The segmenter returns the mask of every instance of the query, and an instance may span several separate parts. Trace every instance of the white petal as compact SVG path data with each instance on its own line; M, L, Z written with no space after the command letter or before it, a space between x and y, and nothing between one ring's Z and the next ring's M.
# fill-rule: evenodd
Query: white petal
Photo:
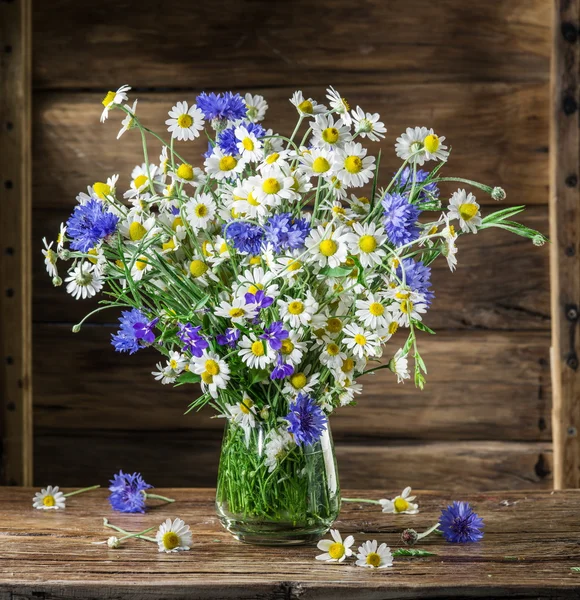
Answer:
M325 540L320 540L317 545L317 548L323 551L327 552L333 543L331 540L323 539Z
M329 553L325 553L323 554L318 555L314 558L317 560L320 560L327 561L331 560L331 558Z
M405 500L409 495L411 492L411 487L407 486L403 491L401 495Z

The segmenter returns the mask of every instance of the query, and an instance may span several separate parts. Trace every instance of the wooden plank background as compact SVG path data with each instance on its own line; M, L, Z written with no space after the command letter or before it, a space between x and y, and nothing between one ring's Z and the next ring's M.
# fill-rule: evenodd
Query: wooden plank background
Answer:
M114 112L104 126L98 122L102 94L126 82L136 87L139 114L152 128L162 129L165 113L177 99L193 100L198 92L229 89L265 94L270 104L268 124L283 132L291 129L295 113L287 100L295 88L322 99L326 85L332 84L355 105L381 113L389 131L382 147L384 176L398 167L393 152L394 139L408 126L427 124L447 137L454 150L446 172L505 187L509 197L505 204L531 204L523 222L548 233L548 118L551 9L546 0L501 0L471 4L460 0L375 0L272 3L260 0L226 1L219 6L147 0L105 0L89 4L68 0L53 0L34 7L34 245L45 235L53 237L74 206L75 194L116 171L127 183L132 165L140 161L140 141L130 132L117 143L118 117ZM358 407L338 411L333 426L343 485L361 488L415 486L448 489L548 488L552 486L549 280L548 251L501 232L487 232L461 241L458 271L452 275L443 263L434 267L433 279L437 296L427 321L439 334L422 342L430 377L425 391L397 385L387 372L370 378ZM94 303L70 301L63 289L52 289L38 252L34 267L35 484L75 485L105 480L117 468L142 470L157 485L213 485L222 424L205 413L182 416L196 389L161 387L150 376L157 355L144 352L129 358L114 353L108 341L117 316L106 312L76 335L69 329ZM201 147L180 144L194 162ZM490 210L494 201L481 198Z

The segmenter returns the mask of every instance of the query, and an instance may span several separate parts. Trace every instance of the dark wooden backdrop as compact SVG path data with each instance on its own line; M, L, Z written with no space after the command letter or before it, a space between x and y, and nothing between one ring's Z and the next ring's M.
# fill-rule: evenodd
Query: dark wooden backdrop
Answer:
M476 3L459 0L332 0L280 2L226 0L222 3L108 0L88 4L74 0L36 1L33 16L33 241L35 250L33 291L34 483L74 485L105 481L116 469L140 470L158 486L198 486L214 484L222 424L207 413L182 416L195 389L159 386L150 374L158 355L144 352L129 358L115 353L108 342L117 316L106 312L76 335L70 328L95 303L70 300L63 289L53 289L44 270L39 248L43 235L52 239L74 205L77 192L117 171L126 182L133 164L140 161L140 141L130 132L117 142L118 112L104 125L99 124L100 100L106 91L128 82L139 99L138 112L154 128L162 129L166 111L178 100L193 100L198 92L229 89L265 94L270 105L269 122L276 130L289 130L296 116L287 100L296 88L323 100L325 85L332 84L354 104L381 113L389 131L383 147L383 169L395 170L394 140L406 126L428 125L447 137L454 150L446 172L505 187L509 204L529 204L524 222L548 233L548 148L551 3L544 0L496 0ZM344 486L365 488L413 486L465 490L540 488L552 486L549 275L548 250L497 231L461 239L458 271L451 275L444 263L435 266L433 280L437 296L426 322L439 333L421 341L430 376L424 392L408 384L398 385L386 371L366 381L366 391L358 407L339 410L332 423ZM196 160L199 147L189 147L190 158ZM496 208L492 200L480 197L488 209Z

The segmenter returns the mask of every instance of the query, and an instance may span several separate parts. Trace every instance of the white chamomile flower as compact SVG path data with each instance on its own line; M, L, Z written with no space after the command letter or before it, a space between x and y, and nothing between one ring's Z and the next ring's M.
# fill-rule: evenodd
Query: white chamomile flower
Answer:
M232 323L243 323L248 320L253 319L256 315L258 310L256 305L247 303L244 296L235 297L231 303L224 299L215 309L214 315L231 320Z
M206 179L205 175L201 169L197 167L193 167L190 163L181 163L174 172L170 172L169 175L173 180L192 185L193 187L197 188L201 186L205 183Z
M125 105L125 108L130 112L125 117L122 122L122 126L117 135L117 140L127 131L132 128L136 126L135 119L136 108L138 101L136 98L131 108L129 105Z
M290 448L294 446L294 441L292 436L287 430L285 426L282 426L277 429L270 431L265 447L265 464L268 468L268 472L273 472L281 461L286 457Z
M289 158L290 160L290 152L287 150L280 150L282 151L272 152L266 156L257 168L265 177L272 173L279 175L289 176L291 172Z
M105 200L115 195L115 188L120 175L116 174L111 177L108 177L106 182L97 182L87 188L89 193L88 196L82 193L77 196L78 203L84 204L90 197L94 197ZM80 201L81 197L83 201Z
M388 327L390 322L390 314L387 306L381 298L369 292L367 300L360 299L356 301L356 310L355 314L358 320L366 327L375 330Z
M371 204L369 198L365 196L357 196L351 193L350 201L351 207L354 212L361 215L365 215L369 212Z
M130 257L129 261L128 261L131 267L131 276L134 281L139 281L149 272L153 269L153 265L148 257L144 255L137 255Z
M395 354L393 358L388 362L388 367L397 377L398 383L402 383L405 379L409 379L411 375L408 366L408 362L407 358L402 349L399 349Z
M386 513L403 514L415 514L419 513L418 504L412 502L416 497L411 495L411 487L406 487L400 495L391 500L385 499L380 499L379 501L382 506L382 512Z
M383 122L380 121L380 116L377 112L373 114L364 112L358 105L356 109L351 111L355 132L359 134L362 138L368 137L372 141L380 141L381 138L384 138L387 130Z
M246 93L244 99L247 110L246 117L250 122L255 123L262 121L264 118L268 108L268 104L262 95L253 95L249 93Z
M93 265L87 261L83 261L67 273L69 276L64 280L67 284L66 291L76 299L84 299L93 297L103 288L103 281L101 277L94 269Z
M317 555L315 559L328 562L342 562L348 557L352 556L353 552L351 547L354 543L354 537L350 534L343 542L343 540L339 531L335 529L330 529L332 540L324 539L319 541L317 545L318 549L323 551L323 554Z
M59 232L56 239L57 245L57 252L59 252L63 250L65 241L66 241L66 232L67 228L65 224L61 223L60 225Z
M425 127L408 128L397 140L395 146L397 156L404 160L408 160L411 164L415 163L420 166L424 164L427 160L447 160L448 154L446 147L442 143L445 139L434 134L433 130Z
M449 203L449 219L458 219L462 231L468 233L468 232L477 233L477 228L482 224L481 214L479 210L480 206L476 201L475 197L471 192L467 193L463 188L453 193Z
M349 104L331 85L327 90L326 96L329 101L330 107L338 114L339 114L344 124L348 126L352 125L352 118L349 112L350 108Z
M58 259L58 255L52 249L54 242L50 242L49 245L46 239L47 238L43 238L44 249L42 249L42 253L44 257L45 266L48 273L51 277L58 277L58 271L56 266Z
M279 206L283 200L292 201L296 199L297 195L293 188L294 182L294 178L268 172L264 177L258 179L259 183L253 192L258 202L264 202L271 206Z
M351 254L358 256L363 267L370 267L381 264L386 254L385 250L382 247L387 238L383 228L378 226L373 222L362 225L358 222L353 224L353 230L357 237L356 241L351 244Z
M192 543L192 534L188 525L180 518L175 518L172 522L169 517L165 522L161 524L157 532L156 537L159 552L165 552L167 553L190 550Z
M344 333L343 344L356 356L361 359L367 356L379 356L381 351L380 340L377 334L371 332L366 330L356 323L349 323L344 328Z
M277 303L282 320L287 323L292 327L296 329L303 325L308 325L314 315L318 309L318 304L309 290L305 298L294 298L286 295L286 300L279 299Z
M445 162L448 159L449 153L447 146L442 143L446 138L443 136L439 136L435 134L433 129L430 129L423 141L425 154L427 160L437 160Z
M246 163L242 158L226 154L217 145L213 150L211 155L205 160L204 164L206 168L206 173L217 180L221 180L234 177L243 171Z
M327 108L323 105L310 98L305 99L301 90L299 90L294 92L290 101L296 108L300 115L307 117L319 114L326 112Z
M374 157L370 156L366 156L367 151L359 142L347 142L343 148L339 148L335 151L333 169L335 170L337 178L346 186L351 187L361 187L371 180L376 166Z
M285 384L282 391L285 394L294 397L299 393L309 394L317 387L320 377L319 373L311 373L311 365L309 365L302 371L297 371L285 380Z
M307 348L307 345L303 342L299 341L299 337L297 331L290 330L288 338L283 339L281 343L280 353L286 363L290 363L296 366L301 362L303 355Z
M458 251L458 248L455 243L458 236L453 225L449 223L449 215L443 215L445 226L442 230L441 233L445 245L442 253L446 257L449 268L452 272L455 270L457 263L457 259L456 255Z
M340 118L335 122L333 115L318 115L311 125L313 137L312 142L314 146L332 150L343 147L345 143L351 141L352 137L348 128Z
M87 254L92 255L88 260L93 266L95 273L101 276L104 274L107 264L107 260L105 255L103 249L102 245L88 250Z
M256 138L255 133L249 132L247 128L243 126L238 126L234 131L235 138L239 141L235 142L239 152L243 159L249 162L259 162L263 156L262 142Z
M64 509L66 505L66 498L61 490L60 492L58 486L49 486L46 488L41 489L41 491L36 493L33 499L33 507L37 509L44 510L55 509L53 510Z
M200 375L202 388L203 392L209 391L212 397L217 398L220 389L226 389L230 376L230 370L228 364L215 353L205 351L201 357L194 357L191 359L190 368L193 372Z
M164 175L167 174L170 168L171 161L168 152L168 147L164 145L162 149L161 153L159 157L159 169L160 173Z
M202 112L195 104L188 108L188 103L184 101L176 104L168 113L170 118L165 121L169 131L174 139L186 141L187 140L193 140L199 136L204 126L204 117Z
M355 235L341 226L335 229L330 224L325 227L319 225L316 229L312 229L305 243L308 250L314 261L318 263L320 267L329 266L333 268L339 266L346 261L349 251L349 245L355 241Z
M277 284L271 282L276 278L273 272L264 269L261 265L250 269L246 269L240 276L238 286L236 289L236 295L244 295L247 293L255 294L261 289L267 296L275 298L279 295L279 289Z
M341 381L343 387L339 393L339 402L340 406L345 406L353 402L355 395L359 395L362 393L363 387L362 385L350 380L350 378L343 378Z
M172 384L174 383L179 373L174 370L171 366L170 361L166 361L168 362L164 365L160 362L156 364L157 371L152 371L152 375L154 376L155 380L160 381L163 385Z
M114 536L110 536L107 540L106 542L107 546L111 549L116 549L120 548L121 544L121 542L118 537Z
M334 159L334 153L330 150L323 148L319 148L313 147L312 149L301 154L299 158L301 163L300 170L309 177L319 177L330 178L334 173L333 169Z
M239 343L240 350L239 355L243 362L251 368L259 369L263 369L269 364L273 363L276 358L275 352L270 347L264 340L258 338L253 332L250 336L244 336Z
M110 91L108 92L102 102L104 108L99 121L104 122L108 118L108 114L109 110L113 109L117 105L119 105L128 100L127 92L132 88L127 85L122 85L116 92Z
M298 251L295 251L294 255L280 257L276 259L274 270L276 274L291 282L300 277L304 272L304 263L300 260Z
M148 171L146 163L144 163L140 166L136 166L131 173L131 178L130 189L124 193L124 198L133 198L140 195L142 193L150 191L151 185L157 172L158 168L156 165L150 163Z
M347 356L345 352L342 351L338 343L332 339L325 336L324 335L322 351L320 355L320 362L331 370L340 368Z
M153 215L146 218L145 219L143 214L139 215L135 214L134 216L129 216L129 218L122 221L119 226L119 231L122 235L133 243L137 243L157 233L159 229L157 226L156 219Z
M233 202L234 202L232 215L236 218L245 217L253 219L257 219L262 223L269 214L271 209L268 198L264 195L259 198L256 193L256 187L259 182L259 178L255 177L250 178L239 181L239 185L234 189L233 196Z
M188 358L183 354L177 351L169 351L169 358L167 362L168 366L177 374L182 373L188 364Z
M256 408L254 403L246 393L242 399L242 401L236 404L226 404L226 408L229 414L230 420L241 427L244 430L246 445L249 443L249 440L252 429L256 427Z
M385 542L379 546L376 540L364 542L358 549L356 565L361 567L382 569L393 565L393 558L390 549Z
M393 312L398 321L400 326L409 327L411 320L422 321L422 316L427 310L427 305L422 294L403 289L399 289L396 293L394 297L396 304L392 306Z
M214 218L216 214L216 205L212 196L207 193L201 193L187 202L186 209L187 218L190 224L195 231L206 229L208 225Z

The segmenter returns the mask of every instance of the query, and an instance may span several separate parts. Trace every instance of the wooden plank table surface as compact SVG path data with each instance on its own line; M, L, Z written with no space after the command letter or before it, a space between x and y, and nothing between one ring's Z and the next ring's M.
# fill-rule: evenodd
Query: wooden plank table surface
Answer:
M173 505L150 500L151 509L145 515L113 513L106 499L106 489L68 498L66 511L33 510L31 500L35 490L28 488L0 488L0 600L81 598L102 599L204 599L213 598L260 599L347 599L376 600L397 598L580 598L580 574L570 567L580 567L580 491L502 492L460 495L429 491L417 491L420 513L416 515L383 514L378 505L346 503L335 526L344 534L354 534L357 545L370 538L387 543L393 549L401 547L400 532L410 526L421 532L437 521L440 509L453 500L469 500L486 522L484 541L466 545L448 544L439 535L432 535L416 546L437 554L426 558L395 558L394 567L375 571L354 566L354 561L343 564L322 563L313 559L319 552L314 545L279 548L242 545L223 529L216 517L213 503L214 491L206 489L167 489L154 491L177 499ZM129 540L118 550L91 543L104 540L113 533L102 525L105 515L112 523L136 532L179 515L194 530L192 551L175 554L159 554L155 544L140 540ZM386 491L346 491L343 496L375 499L397 495Z

